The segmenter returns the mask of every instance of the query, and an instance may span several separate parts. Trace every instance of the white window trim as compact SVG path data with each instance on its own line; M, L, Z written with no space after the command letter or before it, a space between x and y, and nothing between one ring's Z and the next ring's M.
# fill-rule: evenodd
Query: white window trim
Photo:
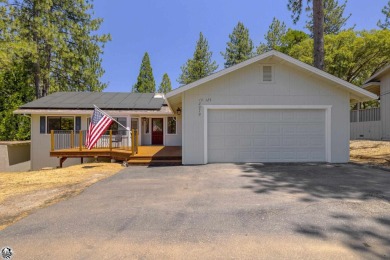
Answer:
M261 64L260 67L260 83L265 84L271 84L275 83L275 68L274 64ZM269 66L271 67L272 75L272 81L263 81L263 67L265 66Z
M331 111L332 105L203 105L204 121L204 164L208 164L208 139L207 141L208 133L207 131L208 127L208 110L215 109L254 109L273 110L277 109L281 110L285 109L306 110L324 110L325 112L325 157L326 162L331 163Z
M178 116L167 116L166 119L166 135L168 135L172 136L177 135L178 126L177 117ZM175 122L176 120L175 128L175 132L174 134L170 133L168 133L168 121L170 117L174 118Z

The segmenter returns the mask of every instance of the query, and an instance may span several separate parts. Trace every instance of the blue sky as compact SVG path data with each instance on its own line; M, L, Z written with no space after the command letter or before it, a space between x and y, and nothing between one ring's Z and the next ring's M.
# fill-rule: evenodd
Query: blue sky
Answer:
M220 52L225 50L229 35L238 21L242 21L249 30L251 37L256 47L263 39L274 16L285 23L291 28L303 30L306 15L302 16L300 21L295 25L291 22L291 14L287 9L287 0L241 0L237 1L227 0L144 0L140 1L118 0L94 0L94 7L95 16L105 19L98 33L111 33L112 41L106 44L103 57L103 67L106 71L101 81L110 83L104 91L109 92L124 92L131 91L131 86L136 82L142 58L145 52L149 53L157 88L161 81L163 75L166 71L171 79L173 88L180 86L177 80L181 72L180 68L193 53L199 32L203 32L209 43L210 49L213 53L213 58L219 66L218 70L222 69L224 61ZM353 13L348 22L349 26L356 24L356 30L377 28L376 24L379 19L383 19L381 9L387 4L387 0L349 0L345 14Z

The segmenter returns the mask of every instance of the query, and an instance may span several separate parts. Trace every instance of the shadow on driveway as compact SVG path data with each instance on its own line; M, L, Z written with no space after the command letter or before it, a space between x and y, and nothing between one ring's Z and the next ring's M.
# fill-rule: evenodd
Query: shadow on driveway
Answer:
M241 177L251 179L250 184L242 187L260 195L265 194L272 194L276 196L282 193L291 195L292 201L300 202L308 206L298 206L297 211L316 204L319 211L315 215L325 214L324 222L308 219L296 225L295 232L311 237L327 240L338 238L348 247L370 257L381 258L390 258L390 172L347 164L336 165L324 164L244 164L239 166L244 173Z

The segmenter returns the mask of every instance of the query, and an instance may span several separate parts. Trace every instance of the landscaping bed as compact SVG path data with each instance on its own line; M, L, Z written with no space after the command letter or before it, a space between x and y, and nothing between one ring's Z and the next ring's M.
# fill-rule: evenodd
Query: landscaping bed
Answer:
M0 172L0 230L28 215L33 210L47 206L75 195L81 192L87 187L98 181L110 176L120 171L122 168L120 164L106 163L92 163L88 164L77 165L59 169L22 172Z

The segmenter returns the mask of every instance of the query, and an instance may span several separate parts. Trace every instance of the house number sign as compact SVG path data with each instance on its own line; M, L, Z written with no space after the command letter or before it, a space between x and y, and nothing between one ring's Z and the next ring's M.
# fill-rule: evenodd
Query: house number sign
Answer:
M199 110L199 114L197 115L201 116L201 111L202 111L201 107L202 103L209 103L211 102L211 98L204 98L206 99L201 98L200 97L198 106Z

